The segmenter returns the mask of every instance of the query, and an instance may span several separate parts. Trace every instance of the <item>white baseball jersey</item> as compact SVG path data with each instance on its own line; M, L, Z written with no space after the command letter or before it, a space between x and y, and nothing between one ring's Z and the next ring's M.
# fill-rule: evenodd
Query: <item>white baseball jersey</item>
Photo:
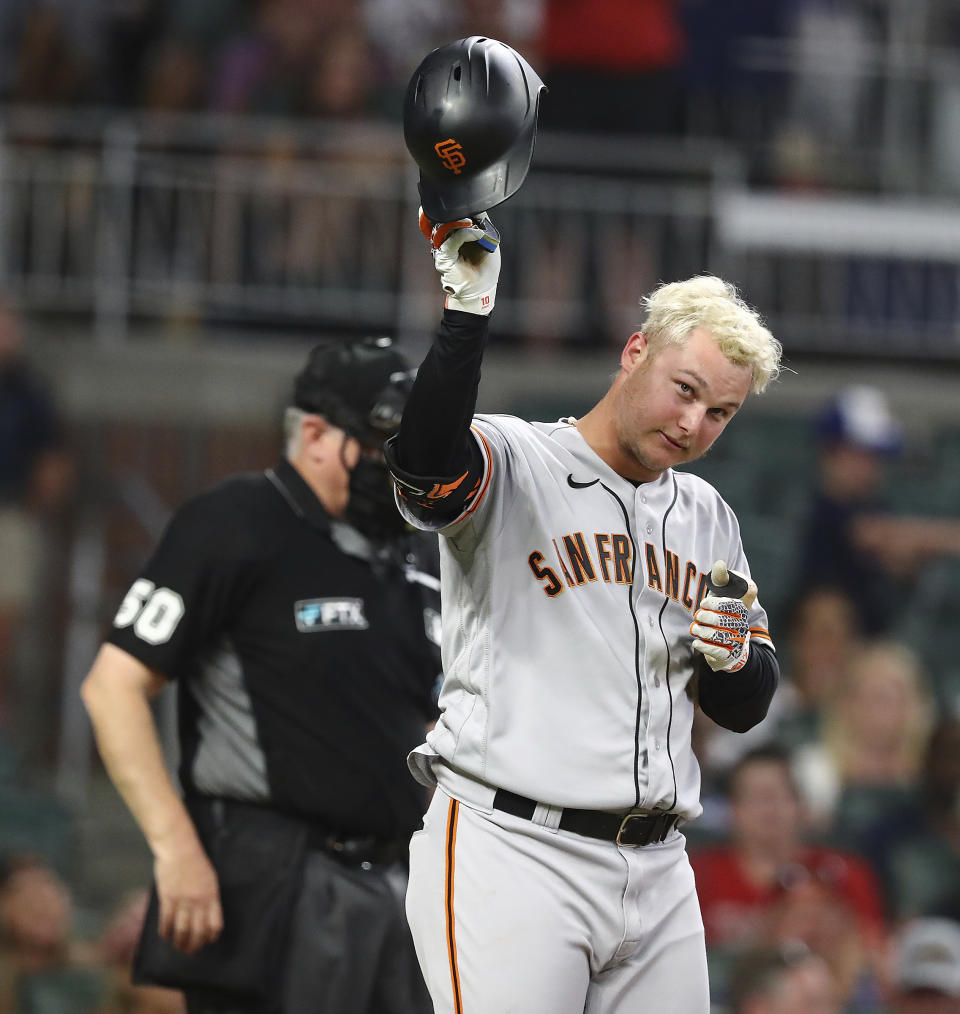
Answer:
M686 690L695 665L689 626L715 560L722 559L733 569L749 574L735 514L712 487L697 476L668 469L657 480L637 485L617 474L590 448L571 421L529 423L507 415L479 415L472 426L486 463L479 491L461 517L442 528L441 553L444 682L440 697L441 717L425 743L410 756L411 771L423 784L439 783L456 795L463 776L555 806L616 811L662 808L692 819L701 813L699 769L690 744L694 705ZM749 611L751 637L769 642L766 614L757 602ZM401 498L403 514L420 529L439 528L414 515Z

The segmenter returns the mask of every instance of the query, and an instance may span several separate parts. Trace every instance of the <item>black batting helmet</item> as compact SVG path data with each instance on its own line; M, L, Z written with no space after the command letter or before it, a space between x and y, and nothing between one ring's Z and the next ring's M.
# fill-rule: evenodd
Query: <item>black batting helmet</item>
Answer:
M404 104L404 136L407 147L420 169L419 189L423 210L432 221L454 221L490 209L513 195L525 179L533 153L540 93L546 88L538 75L521 55L500 41L474 35L436 49L423 60L409 81Z

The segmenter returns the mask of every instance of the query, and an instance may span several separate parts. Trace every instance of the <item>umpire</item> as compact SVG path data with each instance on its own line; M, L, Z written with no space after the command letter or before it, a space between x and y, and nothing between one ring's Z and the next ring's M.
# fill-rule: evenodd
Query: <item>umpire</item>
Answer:
M430 1008L403 914L407 843L427 803L404 763L434 717L439 668L439 589L435 540L408 532L395 508L381 447L396 430L411 381L409 366L387 338L317 347L295 381L293 405L285 411L286 453L280 463L260 474L235 476L183 505L123 601L81 691L106 768L142 830L154 857L155 888L134 966L134 979L184 989L190 1014L249 1011L258 1014L420 1014ZM178 681L181 800L165 767L149 701L172 680Z

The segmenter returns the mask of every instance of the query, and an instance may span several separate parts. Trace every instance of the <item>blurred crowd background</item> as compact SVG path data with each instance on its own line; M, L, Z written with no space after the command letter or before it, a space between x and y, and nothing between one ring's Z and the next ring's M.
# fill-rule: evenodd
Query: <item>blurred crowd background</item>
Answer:
M711 270L735 282L785 345L788 372L738 417L713 452L695 466L735 508L786 676L767 721L744 737L697 725L706 812L687 829L707 930L717 1012L886 1011L955 1014L960 1010L960 664L956 632L960 524L960 7L948 0L45 0L0 1L0 1012L180 1011L177 994L131 988L126 977L151 868L144 844L99 767L77 689L122 595L176 503L228 473L274 462L288 381L309 345L329 336L393 333L416 360L427 347L439 309L433 270L416 227L416 177L402 142L400 107L408 76L431 47L474 33L501 39L521 50L547 82L533 169L521 192L493 215L504 236L504 270L479 407L545 419L580 412L605 389L622 342L638 325L638 297L659 282ZM172 743L172 703L158 716Z

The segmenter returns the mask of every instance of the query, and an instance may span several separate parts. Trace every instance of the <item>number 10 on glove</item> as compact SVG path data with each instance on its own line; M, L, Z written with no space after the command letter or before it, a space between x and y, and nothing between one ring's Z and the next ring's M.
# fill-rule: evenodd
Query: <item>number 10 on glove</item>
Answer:
M713 671L736 672L743 668L749 656L750 633L748 611L757 596L757 585L744 575L728 569L724 561L718 561L712 566L709 592L702 600L695 614L690 630L694 638L693 648L702 654Z
M445 308L487 316L493 308L500 269L500 235L485 211L472 218L444 223L434 223L420 210L420 229L430 241L436 270L440 273L443 290L446 294Z

